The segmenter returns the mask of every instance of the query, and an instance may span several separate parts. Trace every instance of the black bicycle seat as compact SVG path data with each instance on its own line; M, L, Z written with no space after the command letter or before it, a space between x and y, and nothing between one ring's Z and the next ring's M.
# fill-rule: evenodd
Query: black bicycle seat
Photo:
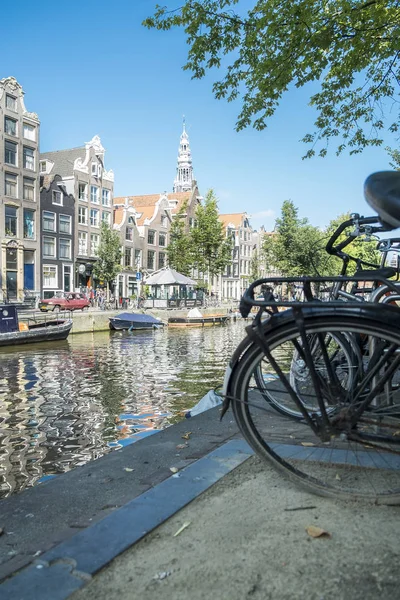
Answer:
M382 171L370 175L366 180L364 186L364 193L367 203L377 212L382 223L386 227L392 229L400 227L400 171Z
M389 267L384 267L379 269L365 270L357 272L353 277L359 279L363 280L366 276L369 280L374 279L378 280L383 279L388 279L396 275L397 273L396 269Z

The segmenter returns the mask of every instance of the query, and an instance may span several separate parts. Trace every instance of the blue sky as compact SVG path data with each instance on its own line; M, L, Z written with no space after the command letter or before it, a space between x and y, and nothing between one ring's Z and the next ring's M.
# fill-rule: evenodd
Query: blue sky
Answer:
M156 0L96 0L57 2L53 0L38 0L34 10L28 0L17 0L7 6L7 21L15 25L3 30L0 39L2 62L0 77L15 76L24 88L27 109L38 113L41 120L41 148L43 152L79 146L99 134L106 149L106 167L115 170L115 194L119 196L155 193L172 190L182 118L185 113L190 140L195 174L202 194L212 187L217 193L221 213L248 211L256 228L263 224L270 230L285 198L293 200L301 216L307 216L313 224L323 226L339 214L347 211L369 213L362 194L363 182L370 172L390 168L385 148L368 149L361 155L336 157L333 152L324 159L300 160L306 148L299 140L313 129L314 111L307 106L310 90L289 90L267 130L260 132L251 129L238 133L233 130L240 106L213 99L211 89L214 73L201 81L192 81L189 73L182 70L188 49L182 31L162 32L150 31L141 26L142 20L153 12ZM176 7L181 0L164 0L161 4ZM387 139L387 144L396 145L393 139Z

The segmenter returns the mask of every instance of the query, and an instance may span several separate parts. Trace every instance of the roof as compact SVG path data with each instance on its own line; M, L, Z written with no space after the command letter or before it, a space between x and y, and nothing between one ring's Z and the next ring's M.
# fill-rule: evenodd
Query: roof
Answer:
M139 226L143 225L145 220L147 219L151 219L153 216L155 212L155 205L149 205L147 206L142 206L137 209L140 216L137 217L136 220L137 225Z
M65 150L54 151L40 154L40 160L44 160L47 159L54 162L54 166L53 171L63 177L69 176L73 174L73 166L76 159L79 158L84 159L86 155L86 148L84 146Z
M243 218L246 214L247 213L234 213L232 214L221 214L220 213L219 218L222 222L225 228L230 224L234 225L235 228L239 228L241 226Z
M129 203L136 208L138 212L142 212L141 208L145 207L154 206L160 199L164 194L151 194L149 195L128 196ZM171 209L173 214L177 213L183 205L185 201L189 202L192 194L192 191L188 192L175 192L165 194L169 201L173 200L177 200L177 206ZM125 197L114 197L114 204L123 204L125 201Z
M117 207L119 208L114 208L114 223L115 225L119 225L122 223L123 219L124 211L124 207Z
M193 280L171 268L167 267L153 274L145 280L145 285L170 285L174 284L187 285L196 285L196 282Z

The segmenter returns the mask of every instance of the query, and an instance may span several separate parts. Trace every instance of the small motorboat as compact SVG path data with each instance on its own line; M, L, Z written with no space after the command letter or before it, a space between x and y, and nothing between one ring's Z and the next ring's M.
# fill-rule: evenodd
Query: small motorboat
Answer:
M73 324L72 319L53 317L51 319L39 320L31 317L21 323L18 318L17 308L14 305L0 305L0 347L30 343L34 343L59 340L65 340L68 336Z
M148 314L132 313L125 312L109 318L110 324L110 328L116 330L138 330L159 328L159 327L163 326L163 322Z
M227 323L229 316L228 314L222 315L220 314L203 316L201 312L196 308L194 308L188 312L187 317L170 317L168 320L168 325L171 327L185 327L192 326L201 327L208 326L223 325Z

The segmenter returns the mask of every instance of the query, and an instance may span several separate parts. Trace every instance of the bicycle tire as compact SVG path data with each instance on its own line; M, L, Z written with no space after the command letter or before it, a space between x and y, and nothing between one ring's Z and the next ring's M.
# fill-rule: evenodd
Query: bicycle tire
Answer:
M313 493L334 498L367 500L379 504L400 504L400 446L396 446L397 452L393 453L394 438L385 437L386 445L383 449L375 446L370 447L364 442L360 443L338 437L322 443L307 424L280 417L277 413L266 410L265 403L261 410L254 400L260 392L249 385L256 365L264 351L256 344L251 342L234 367L228 388L232 399L232 407L235 419L241 432L254 451L290 479ZM369 335L371 339L386 340L400 349L400 321L393 312L385 322L378 321L376 312L367 310L359 311L355 320L350 311L338 311L329 309L314 315L304 310L304 326L307 333L334 332ZM276 326L271 322L264 328L265 338L271 351L298 335L298 328L294 319L287 318L283 321L276 320ZM384 413L377 417L377 410L367 414L375 419L373 427L375 432L378 422L380 430L385 431L394 425L400 430L400 418L393 411L384 419ZM354 434L361 426L366 427L361 417ZM398 409L400 414L400 398L396 397ZM254 416L257 412L263 415L261 420Z

